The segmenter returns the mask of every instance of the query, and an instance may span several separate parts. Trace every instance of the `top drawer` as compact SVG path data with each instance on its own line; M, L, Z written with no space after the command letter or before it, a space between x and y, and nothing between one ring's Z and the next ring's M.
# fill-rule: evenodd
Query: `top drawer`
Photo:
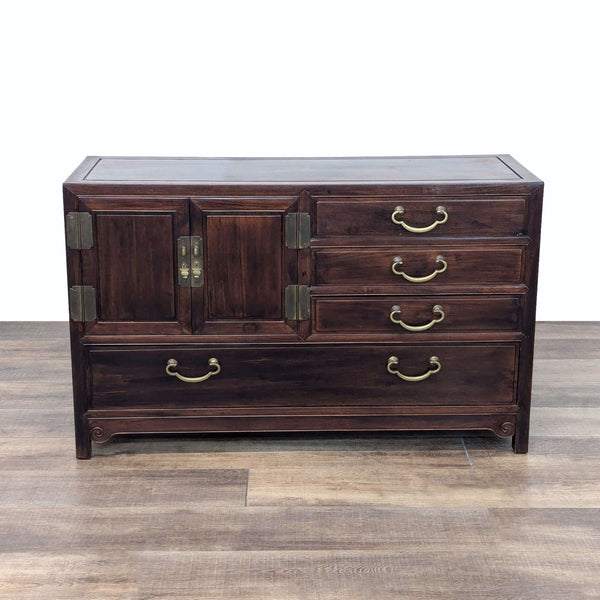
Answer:
M316 229L313 233L316 237L353 236L386 236L395 237L399 235L417 238L422 237L508 237L526 234L527 197L474 198L470 199L450 197L424 197L390 196L378 198L320 197L315 198Z

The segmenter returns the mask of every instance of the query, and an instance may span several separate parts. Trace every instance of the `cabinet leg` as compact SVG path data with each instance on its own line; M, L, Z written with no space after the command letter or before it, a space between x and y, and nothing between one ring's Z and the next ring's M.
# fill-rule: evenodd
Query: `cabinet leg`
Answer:
M528 453L529 431L529 409L527 404L527 408L522 408L517 417L515 431L512 441L512 446L515 453Z
M512 439L512 445L514 453L528 453L528 448L529 434L528 429L521 431L517 428L516 432Z
M79 459L90 459L91 457L91 442L90 442L85 446L79 446L79 444L76 448L76 458Z
M76 437L76 459L90 459L92 451L92 444L89 433L89 429L86 425L80 424L76 424L75 431Z

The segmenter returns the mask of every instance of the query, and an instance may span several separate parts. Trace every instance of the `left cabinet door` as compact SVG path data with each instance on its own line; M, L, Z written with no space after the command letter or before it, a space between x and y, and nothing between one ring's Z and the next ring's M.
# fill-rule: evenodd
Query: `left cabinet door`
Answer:
M177 241L179 237L189 236L189 200L185 198L137 197L86 197L79 200L79 212L86 212L92 215L93 244L90 249L81 250L82 285L94 287L96 302L96 320L86 323L85 332L96 334L174 334L191 332L191 290L178 284Z

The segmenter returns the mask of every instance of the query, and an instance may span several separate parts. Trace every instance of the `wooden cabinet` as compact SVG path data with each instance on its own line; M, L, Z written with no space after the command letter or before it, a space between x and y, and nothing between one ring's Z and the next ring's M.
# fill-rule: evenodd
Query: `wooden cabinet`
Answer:
M77 457L90 458L92 442L107 443L115 434L174 432L487 429L502 437L513 436L514 451L527 452L542 192L543 183L507 155L475 157L315 159L209 159L87 158L64 184L64 195Z

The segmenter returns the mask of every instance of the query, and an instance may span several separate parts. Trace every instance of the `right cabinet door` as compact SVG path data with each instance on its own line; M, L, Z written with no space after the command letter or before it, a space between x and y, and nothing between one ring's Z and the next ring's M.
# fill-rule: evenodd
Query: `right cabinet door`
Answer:
M193 333L209 335L247 335L297 337L297 322L285 318L285 288L298 283L298 250L286 247L285 236L286 215L297 210L297 197L258 198L254 197L217 198L191 198L191 232L203 247L203 280L201 285L192 288Z

